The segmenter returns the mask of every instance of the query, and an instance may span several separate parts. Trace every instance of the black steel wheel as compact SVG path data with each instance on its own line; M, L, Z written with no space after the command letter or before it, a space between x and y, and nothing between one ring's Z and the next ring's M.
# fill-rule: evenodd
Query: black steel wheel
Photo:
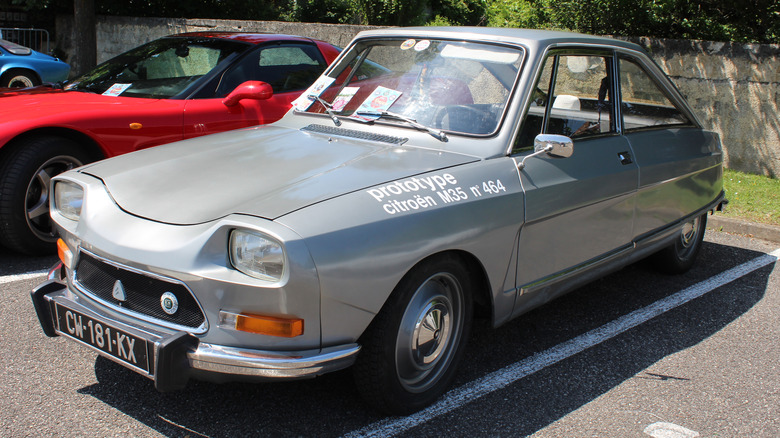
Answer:
M418 410L432 403L445 391L452 379L464 350L471 325L472 313L472 283L465 266L456 256L449 255L426 261L410 272L398 285L383 308L361 339L363 347L354 369L357 386L367 401L380 411L395 414L407 414Z

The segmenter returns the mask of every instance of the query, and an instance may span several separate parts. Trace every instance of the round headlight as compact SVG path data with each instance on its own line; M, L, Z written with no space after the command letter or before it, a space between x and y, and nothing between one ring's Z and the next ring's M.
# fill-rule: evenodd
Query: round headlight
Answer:
M273 282L280 281L284 273L285 263L285 256L282 244L270 237L259 233L242 230L233 230L231 233L229 246L231 262L236 269L250 276L260 279Z
M55 211L67 218L74 221L78 221L80 217L84 195L83 189L78 185L68 181L56 181L54 187L53 206Z

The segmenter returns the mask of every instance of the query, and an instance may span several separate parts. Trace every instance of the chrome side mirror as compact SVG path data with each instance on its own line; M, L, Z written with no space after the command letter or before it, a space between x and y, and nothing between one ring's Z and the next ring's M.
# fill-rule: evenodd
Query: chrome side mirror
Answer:
M573 153L573 142L571 138L562 135L548 134L540 134L535 137L534 144L534 152L531 154L524 157L522 161L518 165L518 169L522 170L525 166L525 161L529 158L538 156L546 153L549 156L555 158L569 158Z
M550 156L556 158L569 158L573 153L573 142L571 138L562 135L546 134L540 134L535 137L534 144L534 148L535 152L542 151L546 152Z

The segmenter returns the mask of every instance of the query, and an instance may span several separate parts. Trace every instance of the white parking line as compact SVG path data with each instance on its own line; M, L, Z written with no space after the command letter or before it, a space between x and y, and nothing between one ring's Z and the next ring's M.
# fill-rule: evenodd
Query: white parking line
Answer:
M48 270L41 270L43 271L38 271L21 274L14 275L0 276L0 285L14 282L21 281L38 278L39 277L44 277L48 274Z
M591 331L497 371L449 392L435 404L415 414L405 417L393 417L369 425L359 430L349 433L345 437L388 437L405 431L439 416L453 411L483 396L512 384L516 381L610 339L649 320L763 267L775 262L780 258L780 247L770 254L766 254L712 277L656 302L617 319Z

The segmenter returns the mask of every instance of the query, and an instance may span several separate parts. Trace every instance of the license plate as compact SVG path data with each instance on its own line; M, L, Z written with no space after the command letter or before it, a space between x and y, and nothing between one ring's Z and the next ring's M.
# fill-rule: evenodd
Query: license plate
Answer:
M55 302L57 324L60 332L70 337L82 342L115 358L124 363L149 373L148 348L146 340L129 334L121 330L61 305Z

